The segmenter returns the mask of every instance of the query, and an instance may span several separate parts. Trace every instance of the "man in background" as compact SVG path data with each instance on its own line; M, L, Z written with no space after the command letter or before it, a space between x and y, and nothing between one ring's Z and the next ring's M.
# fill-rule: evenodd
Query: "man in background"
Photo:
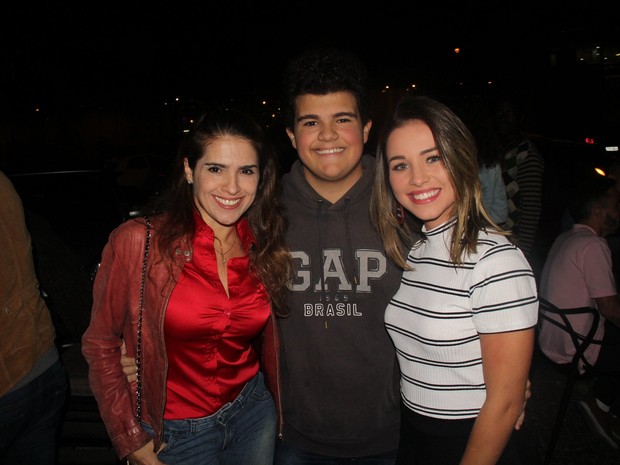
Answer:
M55 331L49 311L41 295L35 272L32 251L31 237L26 227L22 202L9 179L0 171L0 299L0 463L7 465L53 465L56 461L56 439L68 390L67 376L54 343Z
M612 447L617 447L620 440L620 431L617 416L620 412L620 303L613 272L611 251L605 237L617 230L620 223L619 194L615 187L615 180L596 175L579 180L568 198L569 208L575 221L571 229L560 234L551 247L542 271L539 295L561 309L596 307L601 316L594 338L603 343L590 345L584 354L596 376L592 395L579 404L580 410L594 431ZM570 363L575 351L574 345L568 333L543 320L539 337L539 346L547 357L558 364ZM575 330L584 336L593 322L588 315L570 315L569 319Z

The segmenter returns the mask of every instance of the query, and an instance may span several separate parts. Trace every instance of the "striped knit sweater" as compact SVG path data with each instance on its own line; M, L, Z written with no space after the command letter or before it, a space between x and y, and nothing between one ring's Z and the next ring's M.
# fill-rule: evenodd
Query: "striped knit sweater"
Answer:
M408 263L415 270L404 272L399 290L386 308L385 325L395 345L401 370L400 390L403 401L410 409L419 414L442 419L463 419L476 417L485 399L485 385L483 376L479 333L495 333L528 328L536 325L538 312L537 289L531 268L521 251L503 236L481 232L476 253L469 255L462 265L456 267L449 261L448 246L454 224L453 220L430 231L424 231L426 237L413 247L408 257Z
M544 162L537 149L532 142L526 139L505 154L503 162L503 175L508 201L508 213L507 228L512 229L518 241L519 246L527 256L531 253L539 223L542 209Z

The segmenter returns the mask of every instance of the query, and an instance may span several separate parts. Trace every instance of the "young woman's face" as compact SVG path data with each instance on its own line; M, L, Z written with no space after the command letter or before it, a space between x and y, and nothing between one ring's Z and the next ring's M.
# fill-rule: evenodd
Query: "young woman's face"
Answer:
M259 176L258 155L252 145L245 139L233 136L223 136L215 139L206 145L202 156L197 162L193 172L185 159L185 172L187 181L191 183L193 188L194 201L204 221L215 230L234 225L248 209L252 204L256 196L259 182Z
M418 218L423 221L427 229L432 229L442 224L452 217L455 200L455 193L447 171L437 148L430 128L423 122L419 120L413 120L396 129L389 135L386 146L386 159L388 163L390 185L397 201L405 208Z

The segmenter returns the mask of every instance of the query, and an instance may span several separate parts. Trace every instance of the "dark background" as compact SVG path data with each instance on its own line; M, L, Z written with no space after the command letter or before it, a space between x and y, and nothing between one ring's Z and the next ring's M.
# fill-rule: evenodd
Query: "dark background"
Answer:
M359 54L369 67L374 95L376 121L403 89L415 82L417 91L452 99L455 93L477 95L491 87L516 87L531 106L530 129L550 136L581 140L587 137L607 138L617 130L619 26L614 2L581 2L575 7L559 1L491 2L370 2L303 2L179 1L171 2L117 1L99 2L47 1L19 2L11 0L0 6L0 168L32 168L34 162L42 167L99 165L109 158L139 153L155 153L168 158L174 151L179 136L204 104L214 101L248 107L274 132L276 143L282 140L278 101L281 72L287 60L304 48L328 45L349 49ZM596 46L602 47L598 58L593 54Z
M92 295L90 278L110 231L131 214L134 189L145 186L131 177L144 175L145 165L130 167L131 162L158 159L169 162L181 136L203 105L215 102L244 107L259 117L279 149L283 171L296 157L284 136L278 101L280 80L285 62L304 48L330 45L355 51L368 66L372 83L374 137L382 117L405 90L435 95L450 103L478 104L497 89L509 88L519 93L528 111L527 132L536 138L546 162L541 247L547 248L557 233L563 208L559 185L574 183L583 168L599 161L607 144L620 144L620 29L617 1L436 1L432 0L376 1L189 1L3 0L0 5L0 169L10 175L24 201L33 243L38 275L63 341L78 342L89 320ZM540 426L555 413L559 379L543 380L541 375L553 371L533 371L535 397L530 401L527 428L534 426L532 447L544 448ZM596 444L584 425L569 417L566 444L558 449L558 463L581 463L584 456L603 464L602 454L617 455ZM91 442L99 437L106 448L78 447L75 462L61 452L61 463L114 463L104 430L94 435L82 420L70 431L68 417L63 428L63 440L74 446L74 434ZM23 172L93 169L89 172L19 176ZM117 177L100 176L113 160L121 164ZM76 369L64 356L75 389ZM167 171L156 164L157 179ZM596 143L584 144L587 136ZM152 165L145 166L152 176Z
M68 102L129 104L174 97L200 98L234 94L244 96L273 94L283 63L301 48L327 44L354 49L366 61L377 84L404 83L413 78L451 79L445 75L454 59L453 48L460 47L469 73L489 78L508 73L520 78L535 78L536 70L549 64L549 51L581 42L603 44L618 39L619 31L613 1L606 8L597 2L582 2L576 7L560 1L484 2L371 2L368 8L360 2L245 2L230 0L226 2L200 1L152 2L136 1L82 2L36 0L32 2L3 1L3 66L9 66L3 77L15 90L13 97L35 105L65 106Z

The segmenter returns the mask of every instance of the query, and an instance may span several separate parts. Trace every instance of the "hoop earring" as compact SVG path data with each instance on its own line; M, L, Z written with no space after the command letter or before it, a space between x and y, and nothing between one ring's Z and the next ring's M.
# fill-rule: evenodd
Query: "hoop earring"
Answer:
M402 205L398 203L396 207L395 214L395 216L399 225L403 225L404 223L405 218L404 209Z

